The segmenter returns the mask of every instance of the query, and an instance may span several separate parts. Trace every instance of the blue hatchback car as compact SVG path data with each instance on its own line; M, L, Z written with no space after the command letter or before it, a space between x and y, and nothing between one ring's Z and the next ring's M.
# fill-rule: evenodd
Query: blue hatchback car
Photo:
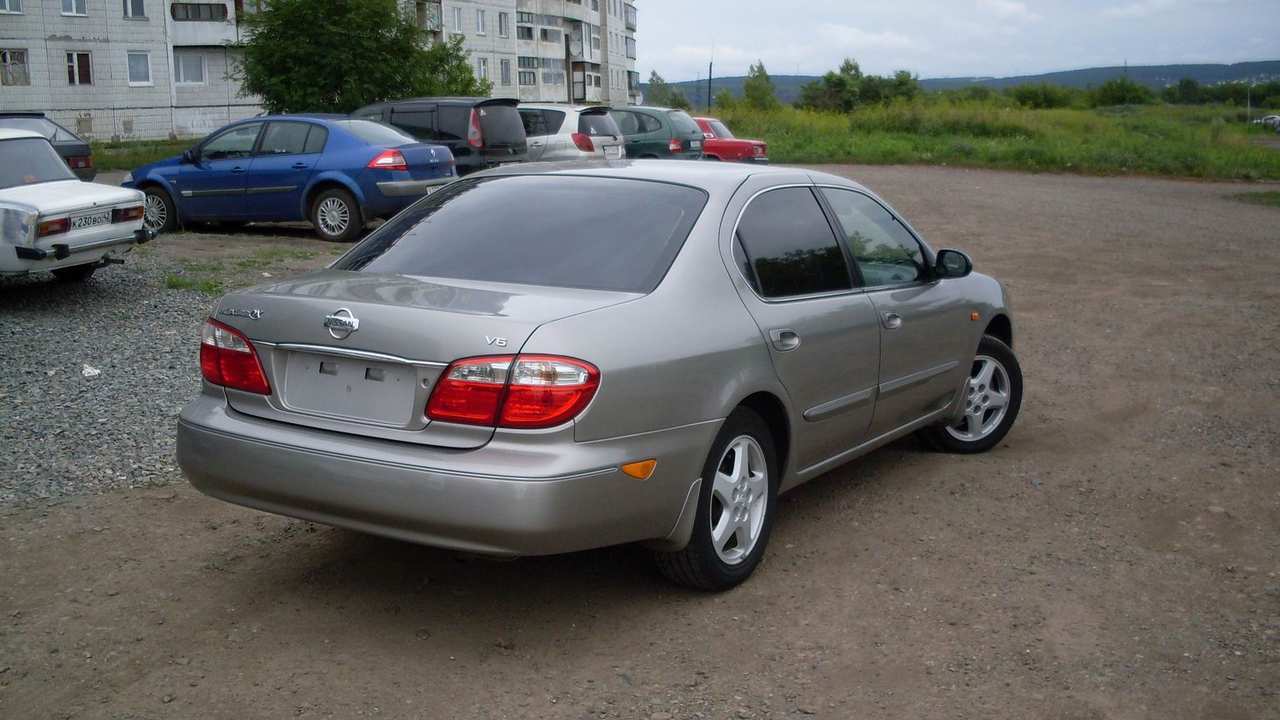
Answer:
M342 116L281 115L254 118L233 123L215 132L182 155L135 168L121 184L146 192L145 224L153 230L166 233L187 222L215 222L232 225L255 221L309 221L324 240L355 241L368 219L389 217L456 176L455 160L447 146L421 143L401 130L379 122Z

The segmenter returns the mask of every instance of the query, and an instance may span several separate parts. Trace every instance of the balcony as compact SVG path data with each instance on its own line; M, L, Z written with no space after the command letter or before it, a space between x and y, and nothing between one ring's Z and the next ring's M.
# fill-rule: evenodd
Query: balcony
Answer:
M236 44L238 40L235 12L230 2L171 2L168 9L170 37L174 46L211 46Z
M422 30L433 33L437 33L443 31L443 14L440 0L417 0L415 4L416 22Z
M637 29L637 11L635 6L630 4L624 4L625 26L627 30L634 31Z

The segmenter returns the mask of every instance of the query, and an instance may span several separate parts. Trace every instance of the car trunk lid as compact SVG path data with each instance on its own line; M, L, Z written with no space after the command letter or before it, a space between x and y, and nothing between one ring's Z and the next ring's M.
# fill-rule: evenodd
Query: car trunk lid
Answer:
M395 148L404 156L410 177L416 180L431 179L445 177L451 175L455 161L446 147L439 145L423 143L415 143Z
M215 319L239 329L255 344L273 393L267 397L228 390L228 401L235 410L263 418L371 437L455 448L473 448L486 444L494 429L430 422L424 413L431 390L449 362L468 356L516 353L538 326L553 320L631 299L637 295L620 292L555 288L330 270L228 295L215 310Z

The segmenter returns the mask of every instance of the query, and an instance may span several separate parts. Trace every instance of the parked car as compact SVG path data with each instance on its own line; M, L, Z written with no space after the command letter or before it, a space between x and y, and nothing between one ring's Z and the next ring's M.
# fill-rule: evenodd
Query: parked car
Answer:
M1260 124L1266 127L1280 131L1280 115L1268 115L1254 121L1255 124Z
M703 147L704 159L732 162L768 163L767 145L764 141L736 138L724 123L714 118L698 117L694 119L703 133L704 139Z
M39 112L1 112L0 117L0 128L22 129L37 132L51 142L59 155L80 179L86 181L94 180L97 172L93 162L91 146L86 140Z
M437 143L448 147L456 160L459 175L465 175L475 171L508 163L525 161L528 141L517 108L518 100L502 98L454 97L426 97L378 103L356 110L354 117L378 120L398 127L421 141Z
M184 154L139 167L126 176L122 184L146 192L146 224L156 231L170 231L180 223L211 222L234 224L256 221L310 221L322 239L343 242L356 240L368 219L390 217L419 198L456 177L453 158L446 147L421 143L398 129L376 122L339 116L280 115L259 117L233 123L215 132Z
M538 555L644 540L659 551L658 566L675 581L706 589L726 589L749 576L763 555L779 507L776 496L893 440L917 432L939 449L960 453L989 451L1005 437L1020 410L1022 384L1005 290L956 250L933 251L885 202L857 183L820 172L704 162L628 163L514 165L459 180L395 216L323 271L228 294L216 303L199 346L204 389L179 415L176 456L192 484L209 495L263 510L441 547L504 555Z
M624 137L609 112L609 108L602 106L580 106L522 103L518 109L528 141L527 161L565 161L599 159L620 159L625 157Z
M629 158L655 158L698 159L702 157L704 136L692 118L684 111L666 108L634 106L612 110L611 114L626 138L626 151Z
M89 278L101 265L123 261L118 257L136 245L149 241L155 234L143 227L143 195L140 191L82 181L68 168L48 138L35 131L0 128L0 274L22 274L49 270L60 280L81 281Z

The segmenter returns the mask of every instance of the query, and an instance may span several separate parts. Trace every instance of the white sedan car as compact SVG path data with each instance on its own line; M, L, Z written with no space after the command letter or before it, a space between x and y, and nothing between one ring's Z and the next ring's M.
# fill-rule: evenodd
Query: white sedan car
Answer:
M99 266L121 261L119 256L155 236L143 226L144 194L137 190L81 181L70 170L45 137L27 130L0 129L0 276L50 270L58 279L78 281L88 279Z

